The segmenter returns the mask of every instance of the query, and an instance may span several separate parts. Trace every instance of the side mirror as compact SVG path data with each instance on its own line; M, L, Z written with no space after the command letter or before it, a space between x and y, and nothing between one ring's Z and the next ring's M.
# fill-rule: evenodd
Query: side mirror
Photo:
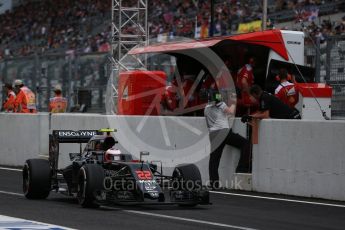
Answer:
M142 161L142 156L148 156L151 154L147 151L141 151L140 154L140 161Z

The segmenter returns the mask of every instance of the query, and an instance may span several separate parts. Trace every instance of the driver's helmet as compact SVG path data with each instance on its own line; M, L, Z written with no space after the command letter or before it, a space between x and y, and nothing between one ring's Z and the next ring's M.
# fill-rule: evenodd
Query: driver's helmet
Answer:
M114 161L120 161L121 159L121 152L120 150L115 148L116 147L113 147L107 150L106 151L104 156L104 160L106 163L110 163Z

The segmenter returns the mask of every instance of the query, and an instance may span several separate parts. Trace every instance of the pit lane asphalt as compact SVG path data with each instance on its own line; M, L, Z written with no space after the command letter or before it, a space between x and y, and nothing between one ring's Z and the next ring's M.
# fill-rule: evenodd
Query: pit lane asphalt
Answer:
M274 230L283 229L301 229L305 230L312 229L344 229L345 223L345 202L339 202L310 199L253 193L244 193L249 196L237 196L225 194L211 193L211 199L213 205L186 209L175 206L148 206L138 207L118 206L114 208L87 209L81 208L73 198L69 198L59 194L52 193L47 200L28 200L21 195L21 172L0 169L0 215L3 215L27 219L79 229L158 229L162 230L183 229L270 229ZM288 199L297 200L302 202L307 201L312 203L299 203L278 199ZM316 202L339 205L340 206L332 206L315 204ZM259 196L270 197L273 199L263 199L250 196ZM236 191L224 191L228 193L240 193Z

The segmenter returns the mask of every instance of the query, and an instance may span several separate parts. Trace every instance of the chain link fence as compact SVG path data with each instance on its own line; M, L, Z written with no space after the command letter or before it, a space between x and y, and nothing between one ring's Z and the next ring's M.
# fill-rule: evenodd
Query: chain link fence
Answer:
M305 50L306 58L306 64L316 69L316 82L323 82L328 84L333 87L332 108L332 118L345 118L345 35L340 35L338 36L330 36L323 39L319 38L315 40L308 38L306 40L306 52Z
M55 85L60 84L63 89L63 94L68 98L69 106L68 111L79 111L81 105L85 106L87 112L101 113L105 113L105 103L107 83L109 77L111 73L111 66L108 53L88 53L71 55L67 54L45 55L36 55L25 57L0 60L0 83L11 83L16 79L22 79L28 87L36 93L38 110L43 112L48 110L48 106L49 98L53 96L53 89ZM345 35L340 36L332 36L328 37L323 40L317 39L306 38L305 53L305 61L307 66L315 67L316 76L315 77L316 82L325 82L333 87L332 110L332 117L340 117L345 118ZM6 96L2 87L0 87L1 102Z
M0 61L0 83L11 83L16 79L22 79L27 86L36 94L37 100L37 106L39 111L43 112L48 110L48 106L49 98L53 96L53 89L55 85L60 84L63 90L63 95L68 98L69 106L68 110L78 112L82 110L88 112L101 113L105 113L105 99L107 82L110 74L109 53L87 53L89 54L59 55L36 55L12 59L7 59ZM1 86L2 101L6 96Z

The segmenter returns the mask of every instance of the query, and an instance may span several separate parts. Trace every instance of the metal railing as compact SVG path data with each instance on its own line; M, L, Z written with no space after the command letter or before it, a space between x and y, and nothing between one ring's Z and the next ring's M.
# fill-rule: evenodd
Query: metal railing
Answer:
M0 83L11 83L16 79L22 79L27 86L36 94L38 111L48 111L48 106L49 98L53 96L53 89L55 85L60 84L63 90L63 95L68 98L69 106L68 110L76 109L81 105L85 105L88 112L94 112L101 113L105 112L105 103L106 87L110 72L109 53L88 53L84 54L66 55L68 54L41 55L35 55L19 58L5 59L0 62ZM3 100L5 97L2 86L0 92Z
M345 35L340 36L331 36L327 37L322 42L320 39L316 39L316 41L311 41L306 46L306 61L309 66L315 67L316 73L316 82L324 82L328 84L333 87L332 108L332 117L340 117L345 118Z

